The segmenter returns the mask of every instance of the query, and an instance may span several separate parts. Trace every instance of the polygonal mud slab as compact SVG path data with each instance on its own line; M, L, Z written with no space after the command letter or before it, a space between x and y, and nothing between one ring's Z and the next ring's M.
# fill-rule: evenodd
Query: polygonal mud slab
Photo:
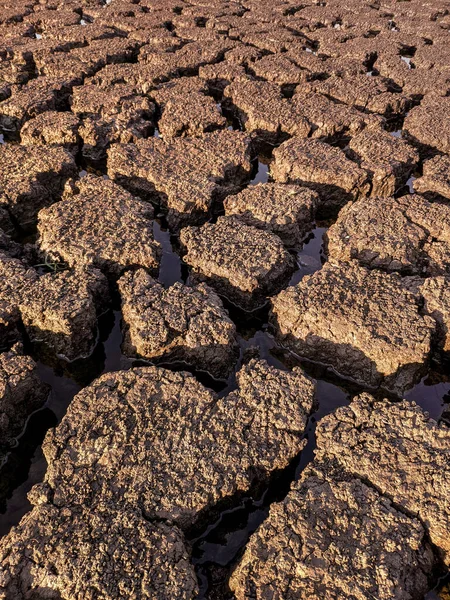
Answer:
M178 528L161 522L150 522L138 511L117 511L113 505L105 506L97 510L91 510L87 507L56 507L46 495L44 486L37 486L29 493L36 507L24 517L19 525L0 541L0 559L3 567L0 576L0 597L5 600L27 600L31 598L60 598L64 600L115 600L119 597L158 600L193 600L197 595L197 581L184 538Z
M71 360L88 355L93 350L97 337L97 314L106 308L109 295L107 280L101 272L95 269L90 271L78 270L74 272L64 271L55 274L49 273L42 276L25 291L19 308L26 331L32 342L44 342L55 353Z
M273 152L274 160L271 166L271 175L276 181L284 183L297 183L311 188L318 192L320 199L319 210L320 214L334 211L350 200L365 196L369 190L368 174L355 163L347 159L343 151L336 147L329 145L318 140L294 138L285 142Z
M31 146L35 145L40 146L57 145L65 147L70 153L76 153L78 149L80 139L78 133L79 123L79 119L70 112L63 112L49 111L39 115L25 124L22 128L20 133L21 143L26 146Z
M0 348L8 347L10 341L17 341L20 337L17 327L20 320L19 304L25 296L27 290L38 278L37 272L33 269L25 265L20 259L11 257L4 252L0 252Z
M304 277L300 283L283 291L272 300L273 308L272 319L280 342L301 356L332 366L339 373L364 385L374 387L381 386L400 394L416 382L426 367L431 348L431 337L436 327L435 322L428 316L421 316L418 297L404 288L400 277L396 274L388 274L359 267L356 262L338 264L326 263L323 268L312 275Z
M200 138L175 138L169 141L158 139L139 140L134 144L112 146L108 153L108 172L111 178L133 192L159 202L168 209L168 221L171 228L177 229L185 224L205 220L214 203L233 191L249 178L252 168L252 157L251 140L243 133L225 130L206 134Z
M217 64L207 65L199 68L199 77L205 81L211 93L212 92L221 92L236 79L246 78L246 72L244 67L240 65L236 65L228 62L222 62Z
M393 93L389 81L379 77L368 77L365 74L347 78L338 77L333 75L324 81L315 81L308 84L308 86L312 91L324 94L346 104L362 110L389 116L404 114L411 104L411 100L400 93Z
M217 223L207 223L201 227L185 227L180 233L180 240L186 251L184 261L192 267L194 279L206 281L219 293L225 296L232 302L246 309L253 309L265 303L268 295L275 293L287 282L294 269L293 257L285 250L281 241L276 235L246 224L236 216L227 216L218 218Z
M8 145L0 145L0 205L4 207L21 227L27 229L32 227L37 214L40 209L53 203L61 197L66 179L76 176L77 168L72 156L65 149L58 147L46 148L45 153L41 148L6 144Z
M433 553L426 539L424 529L418 520L410 518L394 508L388 500L357 478L327 463L322 464L314 462L292 486L290 491L282 503L272 505L267 519L251 537L242 559L231 577L230 586L237 600L271 598L324 600L340 600L344 598L391 600L421 599L426 592L434 561Z
M414 190L428 198L437 200L442 199L450 200L450 157L446 155L441 156L437 156L428 160L423 163L423 176L418 178L414 182Z
M251 64L251 70L257 77L277 84L281 86L297 85L307 81L310 75L310 72L297 66L289 57L282 54L265 56Z
M327 233L327 251L330 258L337 261L357 260L361 265L371 268L380 268L387 271L397 271L404 274L437 275L445 275L450 269L450 207L442 204L428 202L425 198L417 195L409 195L398 198L366 198L347 205L341 211L335 224L331 226Z
M30 356L24 356L21 344L16 344L10 351L0 354L0 446L10 443L12 439L21 432L29 415L44 404L49 392L49 387L40 381L35 363Z
M14 90L11 97L0 103L0 128L7 133L17 133L25 122L41 113L50 110L55 110L65 105L71 90L69 86L63 80L53 79L49 77L38 77L19 89Z
M346 471L364 479L389 498L407 514L419 517L429 533L431 541L441 550L448 564L450 545L450 468L448 457L450 450L450 431L445 425L440 426L413 403L405 400L399 403L376 400L368 394L361 394L349 406L340 408L320 421L317 428L318 451L316 457L320 459L324 456L336 460Z
M430 277L423 282L419 289L424 301L423 311L434 319L437 323L436 340L437 346L445 352L450 352L450 277Z
M83 120L79 130L80 135L83 141L83 155L87 160L97 161L104 160L107 148L113 143L129 143L139 139L148 137L153 131L155 106L147 96L138 94L133 86L126 84L118 84L105 87L92 84L75 87L72 96L72 111Z
M226 215L234 215L247 224L275 233L289 246L294 246L300 244L307 234L314 226L316 208L319 200L317 194L311 190L297 185L289 185L273 183L267 183L254 186L249 186L237 195L230 196L225 199L224 206Z
M265 81L246 79L237 80L224 89L224 96L230 99L237 110L238 119L246 131L252 132L264 141L275 145L286 138L286 133L302 137L307 137L311 129L309 121L300 114L296 114L291 105L282 95L279 85Z
M63 510L65 506L83 506L88 502L91 510L112 504L117 509L140 509L148 519L170 519L185 529L197 522L220 501L224 501L267 479L271 473L288 465L290 461L304 446L302 436L314 398L314 385L299 368L289 372L279 371L264 361L252 360L237 373L238 388L224 397L219 397L186 372L175 372L155 367L141 368L103 375L76 396L58 428L48 433L43 447L49 466L46 476L53 504Z
M438 151L445 153L450 153L450 98L442 98L431 94L424 97L420 105L415 107L409 112L404 121L403 130L407 138L417 145L423 154L432 154Z
M418 151L402 139L394 137L386 131L379 129L374 131L366 130L351 139L349 146L351 156L360 163L360 166L371 174L371 196L391 196L406 183L411 173L418 164L420 159Z
M129 192L110 181L95 176L86 176L77 182L73 193L67 193L62 201L40 212L38 226L39 237L37 242L40 249L52 256L60 257L72 267L83 266L98 268L112 277L118 277L125 268L133 266L141 266L155 272L159 267L160 248L153 236L153 210L150 204L132 196Z
M151 92L151 96L157 103L160 113L158 121L158 130L163 137L188 136L200 136L204 133L225 127L226 121L217 105L216 101L211 97L206 95L208 91L206 84L201 79L194 77L184 77L161 85L158 89Z
M236 329L234 324L229 318L218 296L204 284L190 287L177 283L166 289L143 270L125 273L118 283L122 301L123 327L124 335L123 352L131 356L140 356L151 360L180 361L218 377L224 377L229 374L237 357Z
M306 90L300 85L296 90L291 102L293 114L307 119L311 126L311 138L323 138L332 140L354 135L367 128L376 130L382 127L384 120L381 116L377 115L364 113L351 106L336 102L324 95ZM289 128L288 133L295 134L295 129Z
M142 57L144 64L149 63L152 68L157 68L164 72L167 79L185 75L193 75L197 73L199 68L207 64L219 62L226 51L234 47L237 44L232 40L224 38L220 38L215 40L210 40L206 43L198 42L194 41L186 44L178 50L174 52L153 53Z

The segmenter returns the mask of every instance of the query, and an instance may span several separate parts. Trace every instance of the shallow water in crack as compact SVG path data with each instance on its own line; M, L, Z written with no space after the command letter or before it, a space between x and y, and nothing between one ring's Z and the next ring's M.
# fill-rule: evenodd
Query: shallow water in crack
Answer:
M323 247L324 243L323 239L328 227L317 226L307 237L301 250L296 253L297 269L292 276L289 285L297 285L305 275L309 275L320 269L325 259L324 251Z
M153 226L153 233L155 240L161 244L162 250L160 274L158 279L166 288L171 286L176 282L182 282L182 266L180 256L173 251L170 232L156 219Z
M267 162L263 162L263 159L259 158L258 161L258 166L257 171L255 175L251 181L250 180L249 186L253 186L258 184L267 183L269 180L270 163L267 159Z
M256 347L261 357L278 368L290 368L294 364L301 364L317 381L315 412L310 416L305 433L306 447L287 469L275 476L256 498L249 497L241 499L238 505L222 512L217 520L193 540L193 557L200 583L199 599L225 598L230 568L239 557L250 536L267 516L271 503L284 499L292 482L313 458L317 422L325 415L348 403L357 390L348 383L326 374L326 370L303 362L282 350L271 335L267 323L268 308L250 316L237 311L232 316L238 327L238 339L241 352L236 367L237 371L245 354ZM59 361L49 364L39 363L39 373L43 380L51 385L51 392L46 406L31 416L26 429L1 470L0 503L0 535L6 534L31 508L26 496L32 486L44 478L47 465L41 449L41 444L46 431L61 420L75 394L102 373L130 368L134 362L121 354L121 314L116 301L115 310L111 310L99 319L100 338L92 357L69 364ZM450 383L434 374L429 374L405 396L414 400L434 418L439 418L450 399ZM173 247L173 239L161 220L155 219L154 234L162 247L162 260L159 280L166 287L183 280L183 263ZM323 238L327 228L320 222L309 236L297 254L298 268L290 283L295 284L304 276L320 269L324 259ZM254 182L263 182L268 173L268 165L260 160ZM221 384L219 395L224 395L236 386L234 373L225 384ZM426 600L433 600L436 596L428 595ZM208 386L207 378L201 380Z
M350 397L347 392L335 385L325 381L318 380L316 390L316 398L317 410L310 416L304 436L308 444L287 469L274 478L272 482L255 498L250 497L242 499L238 506L223 512L216 521L212 524L197 538L192 540L193 548L193 560L198 572L200 587L199 600L207 599L215 584L210 581L207 571L227 567L224 571L224 575L239 557L251 535L268 516L270 505L274 502L281 501L288 492L292 480L298 478L300 473L312 459L315 446L315 429L318 421L324 416L339 407L349 403ZM279 368L286 368L279 360L265 356L273 364ZM220 586L226 585L226 581L222 580Z

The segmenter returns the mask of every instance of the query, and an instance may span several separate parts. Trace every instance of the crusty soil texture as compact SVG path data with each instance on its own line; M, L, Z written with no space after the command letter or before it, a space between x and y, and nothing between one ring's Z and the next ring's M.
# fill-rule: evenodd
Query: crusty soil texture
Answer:
M0 0L0 511L0 600L420 600L447 596L450 555L450 3L446 0L305 0Z

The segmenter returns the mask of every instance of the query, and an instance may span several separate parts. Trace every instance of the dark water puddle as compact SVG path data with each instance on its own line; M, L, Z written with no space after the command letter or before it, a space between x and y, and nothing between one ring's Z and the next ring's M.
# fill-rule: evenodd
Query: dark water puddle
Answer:
M324 246L324 236L328 228L324 226L317 226L311 233L305 241L301 250L296 253L296 260L298 268L292 276L289 285L297 285L305 275L311 274L320 269L325 261Z
M424 411L428 412L431 418L438 420L442 415L445 409L450 403L450 381L438 381L443 378L436 373L432 372L425 377L412 389L404 394L405 398L418 404Z
M182 269L182 263L180 257L173 249L171 239L171 235L168 229L162 225L160 221L154 220L153 233L155 240L161 244L162 250L160 273L158 279L166 288L171 286L176 282L183 282Z
M250 186L255 185L262 183L267 183L269 180L270 161L267 158L265 163L263 158L259 157L258 159L257 170L255 175L249 184Z
M407 181L406 186L408 187L410 195L411 194L415 194L414 185L414 181L418 178L414 176L411 176Z

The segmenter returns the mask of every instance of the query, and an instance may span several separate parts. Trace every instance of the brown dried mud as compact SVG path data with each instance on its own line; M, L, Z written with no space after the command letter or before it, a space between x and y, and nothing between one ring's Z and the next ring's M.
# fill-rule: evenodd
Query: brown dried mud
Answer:
M182 0L34 0L0 4L0 339L2 379L0 433L0 597L10 600L151 598L227 600L313 598L406 600L446 598L449 540L448 503L450 299L449 142L449 8L438 1L360 3L344 0L300 4L290 1L186 2Z

